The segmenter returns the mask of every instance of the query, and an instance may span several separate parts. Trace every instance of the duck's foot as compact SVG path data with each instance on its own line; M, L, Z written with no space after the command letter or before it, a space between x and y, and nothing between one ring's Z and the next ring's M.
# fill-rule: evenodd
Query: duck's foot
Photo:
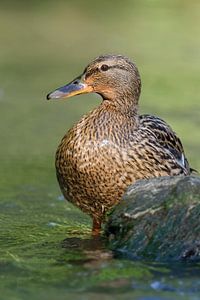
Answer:
M97 219L98 218L93 218L93 222L92 233L93 236L99 236L101 231L101 220Z

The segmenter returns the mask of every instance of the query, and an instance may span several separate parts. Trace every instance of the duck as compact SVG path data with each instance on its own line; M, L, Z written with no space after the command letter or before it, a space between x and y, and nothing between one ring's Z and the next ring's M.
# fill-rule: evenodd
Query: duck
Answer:
M108 211L118 203L129 185L134 184L137 180L163 176L189 175L191 170L181 142L177 135L165 121L158 117L147 114L140 115L138 111L138 104L141 91L141 78L136 64L123 55L109 55L98 56L85 68L82 74L67 84L55 90L47 95L47 99L60 99L88 93L95 93L100 95L102 99L100 105L84 116L66 133L57 149L55 163L58 182L65 198L83 211L91 216L93 221L92 232L94 236L100 236L102 225L105 221Z

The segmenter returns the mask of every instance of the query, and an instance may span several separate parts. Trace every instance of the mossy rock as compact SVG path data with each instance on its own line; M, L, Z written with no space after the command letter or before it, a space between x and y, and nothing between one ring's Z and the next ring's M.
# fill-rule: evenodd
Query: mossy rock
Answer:
M129 187L122 200L114 209L110 215L105 230L105 234L108 238L109 247L117 252L130 258L164 261L175 260L200 260L200 177L196 176L178 176L176 177L163 177L146 180L141 180Z

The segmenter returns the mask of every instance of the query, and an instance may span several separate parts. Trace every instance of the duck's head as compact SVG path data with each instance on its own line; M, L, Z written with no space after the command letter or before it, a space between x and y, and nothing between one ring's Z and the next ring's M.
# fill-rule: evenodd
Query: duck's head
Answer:
M47 99L52 99L68 98L73 96L82 94L87 93L97 93L101 95L104 100L115 102L121 105L125 99L130 100L131 98L135 105L137 104L138 100L140 94L141 84L139 73L136 65L132 62L126 57L119 55L106 55L104 56L100 56L90 63L85 69L83 73L68 84L61 87L52 92L47 95Z

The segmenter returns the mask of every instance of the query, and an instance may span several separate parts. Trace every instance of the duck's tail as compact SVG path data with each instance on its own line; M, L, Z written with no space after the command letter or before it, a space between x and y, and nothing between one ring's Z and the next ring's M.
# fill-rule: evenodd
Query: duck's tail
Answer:
M197 169L190 168L190 174L200 174L199 171L195 170Z

